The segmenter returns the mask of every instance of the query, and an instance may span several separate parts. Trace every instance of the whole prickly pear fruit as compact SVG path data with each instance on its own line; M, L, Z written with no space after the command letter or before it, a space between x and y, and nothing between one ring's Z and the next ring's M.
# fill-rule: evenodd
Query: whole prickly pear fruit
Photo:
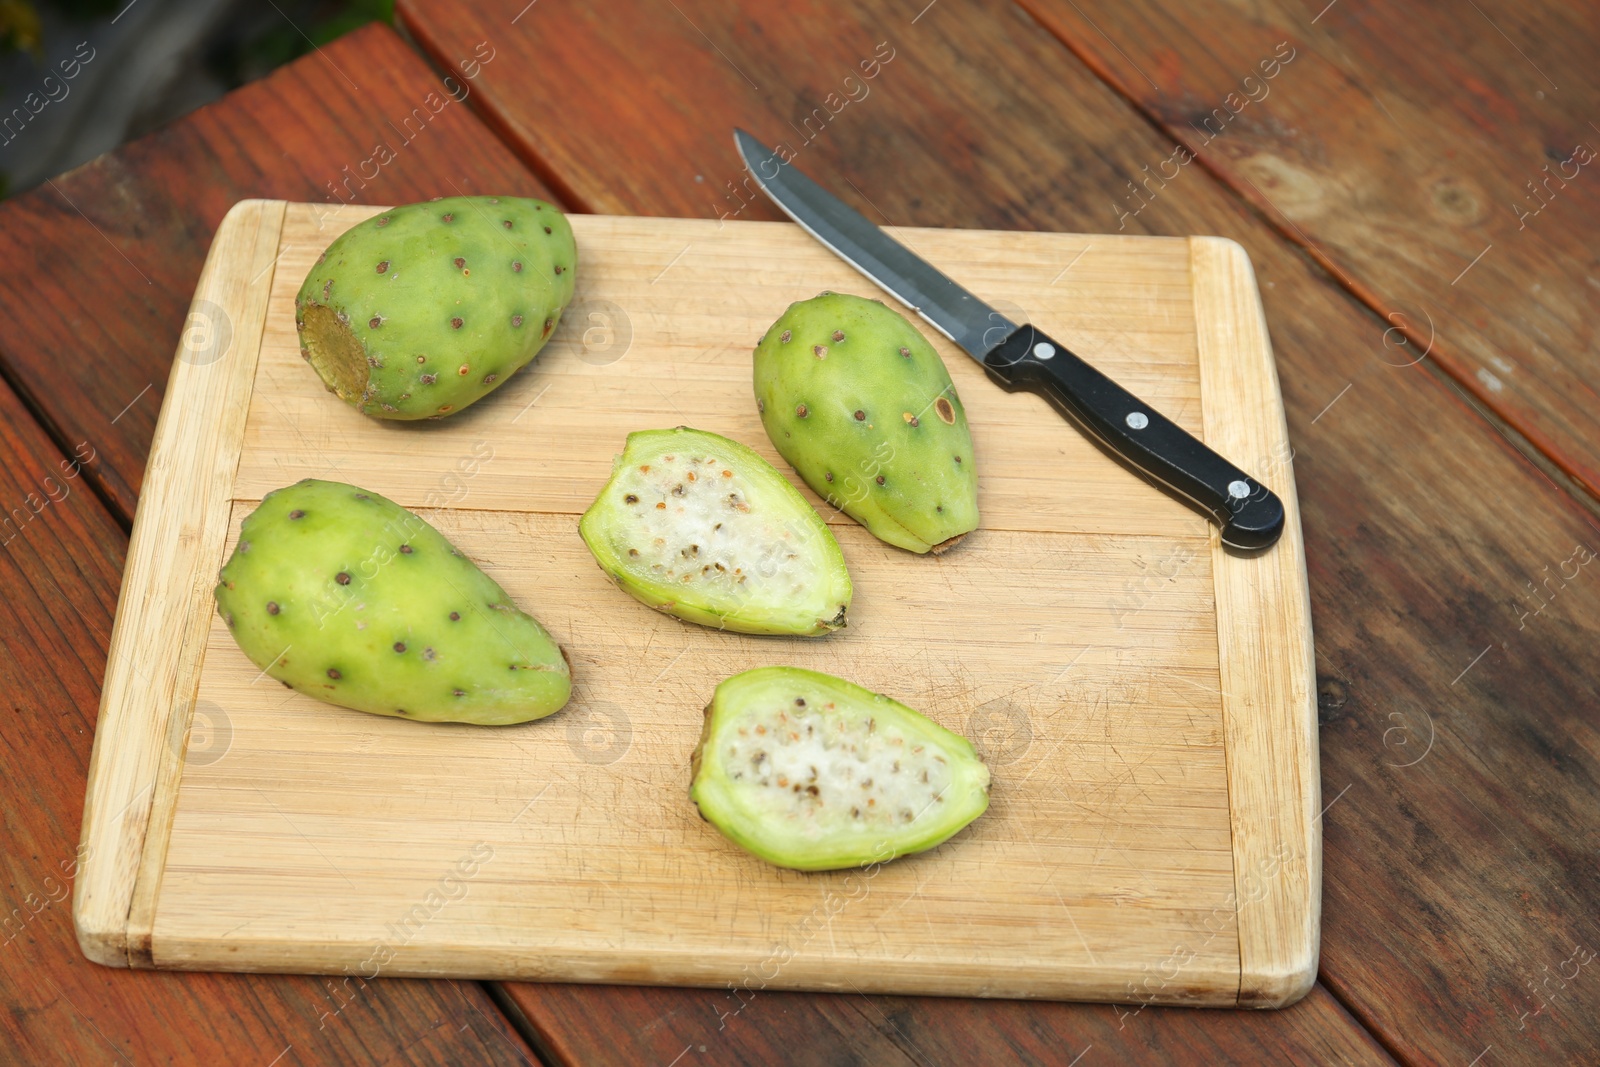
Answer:
M843 627L853 588L839 546L822 519L785 477L749 448L716 434L681 428L630 433L610 479L580 521L580 533L603 570L619 586L649 606L693 623L745 633L819 635Z
M814 491L887 543L918 553L942 552L978 526L977 487L971 438L962 404L938 353L906 319L878 301L826 291L819 296L792 304L767 332L754 351L754 389L764 425L774 445Z
M988 806L990 774L968 741L895 701L835 677L799 668L765 667L735 675L718 684L693 758L691 796L702 815L734 843L775 865L803 870L830 870L882 862L931 848L945 841L982 814Z
M518 609L502 589L423 519L381 496L344 483L308 479L268 494L242 525L235 551L222 569L215 595L220 613L243 652L270 676L309 696L355 710L426 721L498 725L525 722L552 714L568 701L572 684L563 652L534 618Z
M554 330L573 293L576 250L569 223L557 208L537 199L502 197L455 197L395 208L356 225L330 244L302 283L295 305L302 352L330 390L368 415L401 420L442 417L480 399L534 358Z

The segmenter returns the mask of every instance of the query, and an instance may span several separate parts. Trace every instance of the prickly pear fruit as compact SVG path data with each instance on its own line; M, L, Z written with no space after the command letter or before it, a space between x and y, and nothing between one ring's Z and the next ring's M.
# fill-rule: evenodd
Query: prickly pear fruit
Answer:
M846 294L828 292L791 305L766 333L754 351L754 389L764 425L774 445L814 491L887 543L918 553L942 552L978 526L977 487L972 445L964 409L939 355L913 325L880 302Z
M395 208L356 225L332 243L306 277L294 302L302 352L331 391L370 416L405 420L444 416L477 401L533 359L553 332L573 294L576 250L569 223L556 207L535 199L506 197L454 197Z
M778 866L804 870L825 870L859 866L929 849L948 839L987 810L990 774L968 741L893 700L832 676L798 668L764 667L732 676L717 686L692 763L691 796L702 816L740 847Z
M749 448L713 433L681 428L630 433L609 481L580 520L580 533L602 569L622 588L651 607L691 622L745 633L819 635L843 627L853 588L839 546L822 519L785 477Z
M243 523L234 553L222 569L215 595L220 613L245 655L270 676L309 696L355 710L426 721L497 725L524 722L552 714L567 702L572 684L563 652L534 618L518 609L501 588L426 521L383 497L344 483L308 479L269 494Z

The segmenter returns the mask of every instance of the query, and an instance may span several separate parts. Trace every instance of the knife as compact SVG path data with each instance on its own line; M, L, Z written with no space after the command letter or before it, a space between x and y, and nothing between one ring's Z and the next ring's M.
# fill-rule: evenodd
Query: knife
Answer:
M1151 479L1173 490L1218 524L1224 544L1246 551L1272 546L1282 532L1286 516L1280 499L1270 490L1030 323L1019 327L926 262L748 134L735 129L736 146L755 184L791 219L884 290L911 309L985 368L989 377L1008 391L1026 390L1040 394L1092 436Z

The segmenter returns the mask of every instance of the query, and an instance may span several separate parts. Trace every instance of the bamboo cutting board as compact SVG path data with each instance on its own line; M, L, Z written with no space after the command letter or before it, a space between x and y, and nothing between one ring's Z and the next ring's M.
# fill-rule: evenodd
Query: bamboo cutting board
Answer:
M1319 797L1307 580L1283 410L1252 271L1242 248L1225 240L903 229L903 241L1013 318L1035 321L1281 494L1290 515L1280 544L1255 558L1226 553L1208 524L1107 457L1035 396L1003 393L949 343L933 337L970 412L984 527L944 557L918 557L883 545L809 494L839 538L857 585L848 630L822 639L757 638L709 631L653 612L608 584L575 532L629 430L687 425L735 437L790 472L765 439L750 392L750 349L787 304L828 288L877 296L870 284L791 224L573 216L581 257L576 300L538 361L470 410L438 423L396 425L365 418L328 394L299 356L291 303L301 280L329 240L379 209L250 201L234 207L214 239L157 426L118 609L90 774L74 917L85 954L109 966L341 973L348 988L381 974L706 985L728 989L730 1013L762 987L1270 1007L1297 1000L1315 979L1320 907ZM349 481L421 512L543 622L573 659L575 699L556 717L512 728L427 725L322 706L267 679L235 647L209 593L243 519L268 491L308 476ZM689 758L712 687L728 674L774 662L824 670L893 696L975 741L994 774L990 812L941 848L869 871L804 874L773 868L739 851L698 818L687 796Z

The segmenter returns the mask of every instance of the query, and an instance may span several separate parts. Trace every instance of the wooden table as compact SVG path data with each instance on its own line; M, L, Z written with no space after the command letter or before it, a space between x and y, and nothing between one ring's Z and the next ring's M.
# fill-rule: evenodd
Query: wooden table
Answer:
M718 0L588 5L401 0L402 30L368 27L144 139L0 206L0 500L0 688L10 715L0 750L5 825L0 1062L453 1063L1385 1063L1600 1063L1600 853L1600 569L1586 566L1600 546L1600 404L1596 404L1600 205L1595 50L1600 12L1587 6L1263 1L952 0L785 5ZM869 214L896 224L1230 236L1245 245L1258 271L1282 378L1305 526L1319 670L1326 859L1321 981L1298 1006L1267 1013L760 992L738 1015L723 991L381 980L356 988L313 977L165 974L104 970L79 956L67 907L96 704L124 552L164 380L211 233L230 203L247 196L396 203L461 192L540 194L573 211L774 219L741 188L730 126L789 143Z

